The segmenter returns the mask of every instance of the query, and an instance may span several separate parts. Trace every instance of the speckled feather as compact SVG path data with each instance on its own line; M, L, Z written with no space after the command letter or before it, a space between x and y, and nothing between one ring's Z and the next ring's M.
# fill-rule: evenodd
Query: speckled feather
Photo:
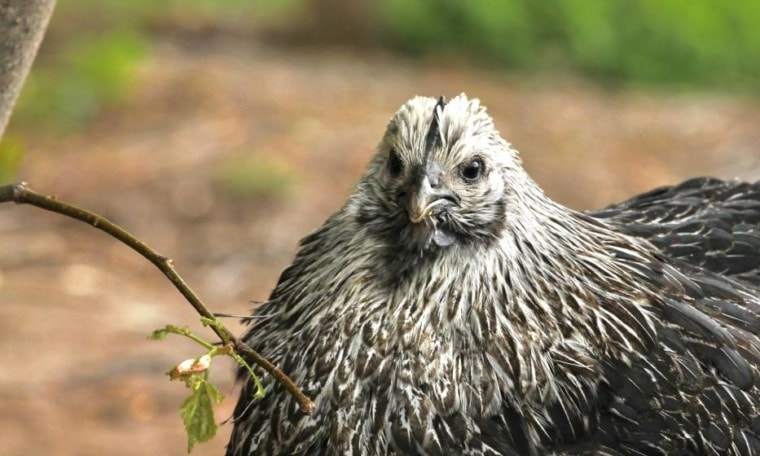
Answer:
M343 208L303 240L293 264L286 269L244 340L280 367L316 402L316 414L306 417L283 388L264 375L267 396L253 401L248 378L235 412L228 455L304 454L429 455L645 455L760 454L760 394L756 385L760 363L760 234L760 185L701 178L652 192L598 212L584 214L567 209L548 199L522 168L517 152L501 138L480 102L459 95L446 104L430 98L413 98L394 115L372 161ZM414 223L409 203L420 183L444 194L422 223Z

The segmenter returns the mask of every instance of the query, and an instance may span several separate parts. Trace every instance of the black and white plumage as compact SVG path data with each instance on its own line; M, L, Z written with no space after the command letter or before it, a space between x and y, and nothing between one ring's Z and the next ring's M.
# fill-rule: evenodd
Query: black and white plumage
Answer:
M446 102L414 97L395 114L366 172L343 208L301 242L301 249L268 300L256 311L264 316L249 330L245 341L284 370L316 403L316 414L305 417L284 389L265 377L267 395L252 401L250 381L244 389L234 415L234 427L227 454L378 455L593 455L760 455L760 392L757 385L760 356L760 184L699 179L648 193L598 212L578 213L549 200L522 168L517 152L502 139L480 103L461 95Z

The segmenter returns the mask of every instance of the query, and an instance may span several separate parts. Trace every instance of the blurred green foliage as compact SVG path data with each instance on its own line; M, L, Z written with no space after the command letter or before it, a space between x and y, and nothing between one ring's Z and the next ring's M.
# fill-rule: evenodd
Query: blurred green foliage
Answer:
M390 46L418 54L441 53L465 56L519 70L576 72L607 81L631 84L673 84L734 89L760 90L760 3L756 0L734 0L723 2L711 0L512 0L498 1L476 0L465 1L453 0L422 1L388 0L375 4L385 26L384 40Z
M283 161L268 157L247 155L243 157L230 159L219 166L215 173L214 182L219 189L230 196L235 196L257 201L263 199L281 200L287 198L293 189L298 178L296 170Z
M127 96L135 78L138 65L149 53L150 33L164 28L177 29L180 23L189 28L199 25L236 21L252 21L254 16L260 20L278 20L295 6L299 0L276 2L255 0L59 0L58 4L33 70L26 82L12 119L11 129L32 129L37 131L41 128L69 131L83 128L105 106L116 104Z
M60 54L46 62L40 70L32 73L26 83L14 119L15 124L33 120L36 129L42 123L48 127L70 129L82 126L93 117L102 106L120 101L124 96L135 75L135 64L145 53L146 43L139 35L125 29L108 33L95 40L89 39L77 39L67 44Z
M21 140L15 136L5 135L0 142L0 185L6 184L16 179L17 172L21 161L23 148Z
M60 0L32 74L26 84L12 121L12 128L47 128L69 130L84 127L102 108L124 99L135 81L137 66L150 51L150 34L187 30L223 24L277 24L280 28L296 30L306 17L310 19L315 39L320 27L334 27L327 16L343 10L366 15L360 23L370 24L370 39L382 46L416 55L436 55L530 73L579 73L600 81L624 85L678 85L738 90L760 91L760 0L734 0L722 2L711 0L430 0L426 1L388 0ZM362 1L363 8L339 9L343 3ZM355 37L344 36L345 43L356 43Z

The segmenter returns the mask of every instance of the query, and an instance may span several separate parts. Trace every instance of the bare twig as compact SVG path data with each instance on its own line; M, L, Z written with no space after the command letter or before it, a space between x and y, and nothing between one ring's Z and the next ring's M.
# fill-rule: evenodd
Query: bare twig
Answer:
M99 215L77 207L37 193L28 188L25 182L11 185L0 186L0 202L14 202L18 204L28 204L79 220L107 233L136 251L156 266L171 282L201 316L210 320L215 320L215 316L204 304L175 270L171 259L160 254L122 228ZM315 408L314 404L285 373L242 341L237 338L220 323L209 325L225 345L230 344L239 355L262 368L283 385L299 404L302 412L306 414L312 414Z

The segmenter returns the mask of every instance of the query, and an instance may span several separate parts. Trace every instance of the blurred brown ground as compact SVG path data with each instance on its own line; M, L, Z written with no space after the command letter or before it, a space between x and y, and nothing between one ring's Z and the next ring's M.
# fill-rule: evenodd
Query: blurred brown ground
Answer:
M205 37L201 39L165 38L155 44L153 56L142 69L139 81L126 105L103 114L87 132L63 138L41 132L30 142L20 176L34 188L104 214L173 259L178 269L215 311L247 313L250 300L264 300L294 253L298 239L317 226L345 200L395 109L414 94L454 96L462 91L482 99L503 135L522 152L526 168L552 197L576 209L600 207L648 189L700 174L760 180L760 103L729 96L607 92L576 81L521 79L501 73L466 68L463 63L421 62L380 54L270 46L246 37ZM200 354L193 344L174 337L160 343L145 340L148 332L167 323L191 324L197 317L159 272L133 252L89 227L33 208L0 206L0 453L4 455L185 454L185 436L177 411L186 391L181 384L170 383L164 374L175 362ZM230 171L253 165L259 174L286 175L285 184L246 195L225 190ZM215 367L214 376L228 399L218 410L218 421L229 419L236 393L230 364ZM195 455L221 454L231 427L225 424L214 441L197 446Z

